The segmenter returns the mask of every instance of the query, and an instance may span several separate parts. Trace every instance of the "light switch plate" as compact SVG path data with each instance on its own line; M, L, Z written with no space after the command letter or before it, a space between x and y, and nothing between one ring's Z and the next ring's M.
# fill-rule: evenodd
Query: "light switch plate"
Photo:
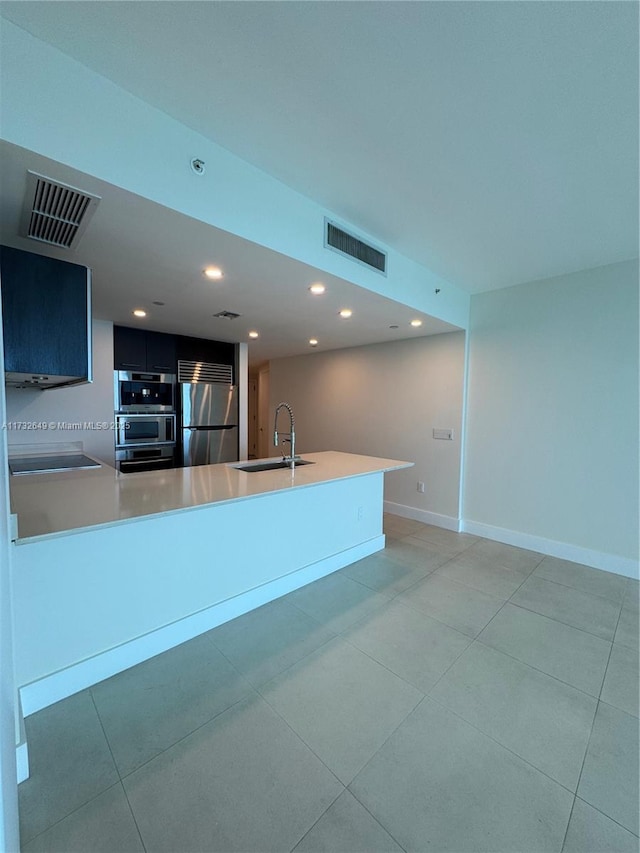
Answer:
M444 429L446 428L439 429L433 428L433 438L436 439L453 440L453 429Z

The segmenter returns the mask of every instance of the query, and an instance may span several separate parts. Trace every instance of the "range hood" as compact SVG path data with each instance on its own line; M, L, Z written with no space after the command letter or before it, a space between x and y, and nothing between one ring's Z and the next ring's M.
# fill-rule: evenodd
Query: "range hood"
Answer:
M91 333L91 272L87 267L5 246L0 246L0 272L2 283L2 303L5 369L5 384L10 387L47 389L92 382Z

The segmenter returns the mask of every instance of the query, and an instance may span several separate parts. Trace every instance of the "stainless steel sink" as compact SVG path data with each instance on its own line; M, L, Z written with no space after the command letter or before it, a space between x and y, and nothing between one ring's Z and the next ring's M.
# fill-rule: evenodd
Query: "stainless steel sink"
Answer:
M244 472L258 472L285 469L289 469L290 467L289 463L281 460L271 462L253 463L248 463L244 465L236 465L230 466ZM304 465L316 464L314 462L301 459L295 459L295 468Z

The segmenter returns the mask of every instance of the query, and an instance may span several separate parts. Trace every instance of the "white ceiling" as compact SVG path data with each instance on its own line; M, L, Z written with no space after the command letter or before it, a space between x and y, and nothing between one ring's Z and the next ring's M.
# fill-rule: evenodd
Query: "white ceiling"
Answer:
M369 2L101 2L4 2L1 15L314 200L346 221L471 293L527 282L638 256L638 4L631 2ZM316 270L102 184L103 201L78 250L95 269L97 311L104 317L128 323L132 299L168 303L148 321L155 328L237 340L252 326L260 326L261 341L252 348L252 360L300 352L314 333L327 349L405 336L411 310L334 278L320 310L299 283L319 277ZM213 290L188 266L213 244L233 256L232 274ZM39 166L8 145L2 151L4 176ZM100 182L47 162L56 177L89 190ZM335 322L337 309L348 303L358 310L348 325ZM210 315L223 308L244 314L239 321L212 321ZM17 214L9 200L2 207L6 236ZM434 321L419 334L452 328ZM155 239L145 231L144 220L153 223ZM16 208L19 179L11 182Z

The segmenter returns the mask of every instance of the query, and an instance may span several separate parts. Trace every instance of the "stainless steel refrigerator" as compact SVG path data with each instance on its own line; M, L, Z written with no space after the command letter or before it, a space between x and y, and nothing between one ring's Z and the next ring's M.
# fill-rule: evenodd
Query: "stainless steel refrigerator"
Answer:
M184 465L191 466L238 461L238 401L237 386L212 382L180 383L181 409L181 421Z

